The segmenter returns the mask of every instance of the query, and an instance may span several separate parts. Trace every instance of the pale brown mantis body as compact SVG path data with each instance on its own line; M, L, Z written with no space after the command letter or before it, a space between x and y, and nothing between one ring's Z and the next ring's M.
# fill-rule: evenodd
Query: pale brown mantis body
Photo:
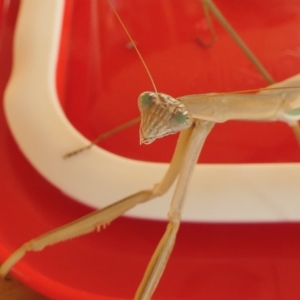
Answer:
M163 180L152 189L139 192L101 210L91 214L79 220L55 230L25 244L12 255L1 267L1 274L5 275L14 264L28 251L38 251L49 245L87 233L107 224L137 204L147 201L166 192L178 176L177 184L169 214L169 223L167 229L152 258L135 297L137 299L147 299L151 297L161 276L175 241L177 232L179 227L181 211L188 182L200 151L207 136L215 123L236 119L249 120L287 120L292 122L298 118L296 109L300 107L300 101L297 90L282 87L298 86L298 76L276 85L279 89L261 91L255 95L234 94L230 95L199 95L183 97L176 100L167 95L156 93L143 93L140 97L139 102L142 115L141 136L141 141L145 143L151 142L157 138L186 129L181 134L169 169ZM158 115L162 118L151 117Z

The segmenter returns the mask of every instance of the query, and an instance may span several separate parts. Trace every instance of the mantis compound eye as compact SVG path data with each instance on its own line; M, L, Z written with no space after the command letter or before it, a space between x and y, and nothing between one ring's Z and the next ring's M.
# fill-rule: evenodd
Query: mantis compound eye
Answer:
M294 109L284 112L284 115L287 120L294 121L292 120L296 121L299 120L300 110L299 108L295 108L297 109Z
M138 106L141 113L145 111L150 108L153 102L151 95L153 93L147 92L143 92L139 97L138 102Z
M179 132L191 126L193 122L193 118L182 103L178 100L166 94L150 92L144 92L139 97L138 104L141 115L140 136L140 143L148 144L152 143L155 139Z
M187 128L190 127L193 121L193 119L187 110L182 112L178 112L178 113L173 115L170 121L170 125L171 124L173 128L178 127L180 128L184 126L184 127L187 126ZM181 131L180 129L176 131Z

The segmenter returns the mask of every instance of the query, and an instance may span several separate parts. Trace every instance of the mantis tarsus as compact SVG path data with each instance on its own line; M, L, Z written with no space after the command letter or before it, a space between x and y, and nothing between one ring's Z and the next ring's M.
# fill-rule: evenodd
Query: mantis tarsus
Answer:
M2 265L0 274L5 275L8 271L28 250L40 250L46 246L93 231L116 218L135 205L149 200L165 192L178 176L177 186L169 215L169 225L151 261L136 295L136 299L146 299L151 297L162 273L173 246L179 226L181 210L186 188L201 147L215 122L223 122L230 119L257 120L273 120L280 119L293 122L298 119L296 109L300 107L296 89L283 89L283 87L298 85L298 76L289 80L276 85L279 89L261 91L255 95L234 94L230 95L203 95L182 97L177 100L165 95L154 92L142 94L139 101L142 114L141 137L142 142L148 143L159 137L186 129L181 135L169 170L163 180L151 190L141 191L110 206L63 227L42 236L26 244L16 251L7 262ZM150 120L153 114L149 114L153 109L155 113L166 116L166 123L162 123L156 119ZM158 132L152 133L158 128ZM163 104L168 101L168 105Z

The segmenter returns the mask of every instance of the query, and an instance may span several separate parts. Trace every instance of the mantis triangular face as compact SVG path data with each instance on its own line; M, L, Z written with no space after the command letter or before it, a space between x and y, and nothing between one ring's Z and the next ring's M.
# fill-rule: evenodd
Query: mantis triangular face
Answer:
M141 114L140 137L140 144L151 144L155 139L163 137L167 135L177 133L190 127L193 122L193 118L191 115L182 103L176 99L166 94L150 92L144 92L139 96L138 103Z

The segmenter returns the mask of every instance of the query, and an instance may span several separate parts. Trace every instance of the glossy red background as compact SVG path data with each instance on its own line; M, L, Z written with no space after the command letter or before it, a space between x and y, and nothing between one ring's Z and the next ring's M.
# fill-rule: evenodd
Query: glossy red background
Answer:
M300 292L300 225L296 223L258 224L185 224L181 228L174 251L154 298L171 299L295 299ZM99 134L138 115L135 100L140 92L153 89L134 51L126 48L128 40L105 0L89 1L67 1L61 52L58 68L58 88L60 99L68 117L79 130L91 140ZM219 39L211 48L201 48L194 40L195 34L209 38L199 1L179 1L172 5L173 1L115 1L118 10L149 66L159 90L177 96L194 93L238 90L266 86L264 81L223 30L214 20ZM30 254L14 268L13 275L35 289L53 299L83 299L132 298L148 261L165 228L164 222L119 218L107 230L49 248L41 253ZM90 209L69 199L40 176L26 161L11 136L1 108L0 121L0 159L2 182L0 208L0 257L1 261L16 247L35 236L90 212ZM300 1L223 1L215 2L278 81L299 72L299 41ZM291 131L282 123L230 123L217 126L208 141L201 160L205 162L264 162L299 161L299 151ZM169 161L176 136L147 147L138 146L138 128L136 126L104 141L102 146L123 156L160 161ZM0 1L1 14L0 27L0 90L2 95L10 72L12 35L19 1Z

